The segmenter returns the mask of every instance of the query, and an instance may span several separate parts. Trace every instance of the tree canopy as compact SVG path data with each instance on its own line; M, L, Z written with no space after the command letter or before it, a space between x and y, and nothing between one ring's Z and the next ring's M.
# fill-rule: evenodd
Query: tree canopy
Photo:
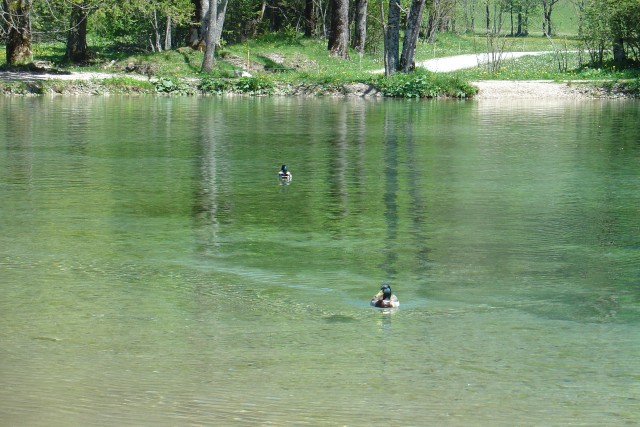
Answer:
M90 40L107 40L115 46L132 51L161 51L187 46L205 51L207 44L239 43L263 34L277 32L291 32L328 40L327 51L336 56L347 58L351 47L359 53L376 51L384 43L389 50L385 50L385 58L395 69L406 71L411 68L412 52L419 37L433 42L436 33L443 31L474 32L492 31L513 36L524 36L535 30L529 27L529 17L536 15L542 18L542 28L534 29L550 36L555 30L551 15L560 3L574 4L579 15L581 36L594 61L603 61L608 52L612 52L615 61L640 61L640 0L398 0L373 2L365 0L222 0L131 0L124 2L117 0L2 0L0 7L1 33L6 49L6 61L10 64L30 63L33 59L32 44L44 41L66 42L66 60L80 63L91 58ZM216 19L207 19L210 2L216 5ZM214 23L215 30L208 39L206 32L208 23ZM403 40L402 62L399 57L399 40Z

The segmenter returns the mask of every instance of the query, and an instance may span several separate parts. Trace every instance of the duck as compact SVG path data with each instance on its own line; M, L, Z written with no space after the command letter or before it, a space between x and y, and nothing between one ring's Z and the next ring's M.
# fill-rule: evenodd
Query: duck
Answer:
M384 308L392 308L399 307L400 303L396 295L392 293L391 288L389 284L383 284L381 287L379 292L375 295L373 297L370 304L375 307Z
M288 170L287 165L283 165L278 173L278 177L282 184L283 183L287 183L291 182L292 178L292 174Z

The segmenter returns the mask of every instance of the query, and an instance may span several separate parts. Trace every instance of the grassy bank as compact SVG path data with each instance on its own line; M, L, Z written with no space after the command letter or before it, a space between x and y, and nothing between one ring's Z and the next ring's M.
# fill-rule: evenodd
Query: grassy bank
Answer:
M551 42L543 37L511 38L501 39L500 50L507 51L556 51L552 54L504 61L495 69L481 67L440 75L422 69L408 75L399 73L386 79L379 71L384 67L381 52L363 55L352 53L348 61L328 56L325 42L280 34L267 36L241 44L228 46L218 50L216 71L208 74L201 74L202 53L185 48L165 52L132 54L106 43L92 40L95 58L82 66L63 64L64 45L60 44L39 44L34 51L36 63L61 73L78 72L96 72L116 74L116 78L77 81L67 79L0 82L0 92L12 94L72 93L130 93L180 95L241 93L255 95L300 95L327 96L357 94L371 94L395 97L439 97L464 98L473 96L476 90L468 81L487 79L528 80L548 79L561 81L592 80L608 85L628 85L630 91L638 92L638 70L620 70L611 65L595 69L583 66L586 60L583 54L576 53L578 42L565 37ZM420 43L416 55L417 62L439 57L485 52L487 43L484 36L441 34L435 44ZM238 75L242 70L250 75Z

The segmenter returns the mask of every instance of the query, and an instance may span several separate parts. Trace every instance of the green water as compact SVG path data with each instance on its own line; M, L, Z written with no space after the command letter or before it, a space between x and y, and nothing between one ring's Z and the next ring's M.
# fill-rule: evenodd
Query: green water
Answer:
M640 423L640 103L616 101L431 102L285 99L169 99L146 97L0 97L0 426L362 425L435 426L622 426ZM398 310L380 311L367 303L383 281L389 281L402 304ZM284 162L294 175L291 185L280 185L275 176Z

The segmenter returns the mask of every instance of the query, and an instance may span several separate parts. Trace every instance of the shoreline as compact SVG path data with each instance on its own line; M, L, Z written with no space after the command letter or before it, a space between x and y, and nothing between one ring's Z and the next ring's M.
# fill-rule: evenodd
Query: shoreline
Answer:
M0 71L0 84L4 83L4 91L1 95L41 95L45 94L68 95L148 94L167 95L160 93L147 93L134 86L129 87L111 88L104 84L105 80L120 78L155 84L158 80L137 74L127 73L81 72L61 73ZM465 99L479 100L500 99L637 99L616 89L615 84L609 89L595 85L596 81L572 81L560 82L549 80L484 80L469 82L478 89L478 94ZM302 84L277 88L273 96L305 96L383 98L382 94L376 87L363 83L355 83L348 85L344 85L341 89L329 92L317 87ZM6 90L12 85L23 86L22 90ZM184 79L188 83L193 85L195 90L197 79ZM58 87L56 81L65 82Z

